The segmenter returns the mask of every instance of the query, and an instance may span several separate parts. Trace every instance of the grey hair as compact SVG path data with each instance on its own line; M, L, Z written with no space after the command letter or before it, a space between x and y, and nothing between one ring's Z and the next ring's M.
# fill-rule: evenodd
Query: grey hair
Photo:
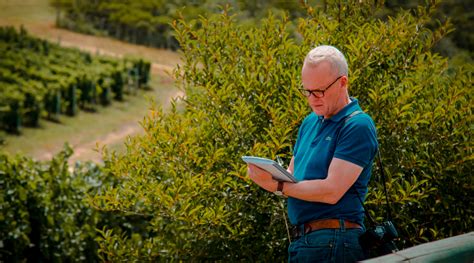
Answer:
M336 48L332 46L326 45L321 45L311 50L306 56L304 62L305 65L315 66L325 61L330 63L331 67L336 70L339 76L343 75L348 76L348 65L346 60L344 56L341 51Z

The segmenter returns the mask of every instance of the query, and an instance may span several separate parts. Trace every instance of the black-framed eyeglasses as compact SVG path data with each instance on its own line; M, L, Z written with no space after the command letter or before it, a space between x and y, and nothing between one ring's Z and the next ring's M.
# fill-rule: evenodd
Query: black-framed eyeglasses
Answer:
M301 88L299 88L299 90L304 96L309 97L312 95L318 98L320 98L324 97L324 93L333 86L333 84L339 80L342 76L339 76L330 84L324 89L320 90L319 89L309 90Z

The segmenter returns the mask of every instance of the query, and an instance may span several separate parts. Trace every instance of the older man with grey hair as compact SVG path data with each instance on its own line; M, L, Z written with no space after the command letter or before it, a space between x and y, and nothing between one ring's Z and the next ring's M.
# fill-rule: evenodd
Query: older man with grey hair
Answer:
M301 93L305 96L312 111L304 120L300 127L292 158L288 170L299 181L295 183L281 182L273 179L271 174L251 164L248 168L249 177L257 184L268 191L288 196L288 216L294 228L292 241L288 249L290 262L354 262L365 258L358 239L364 230L363 220L364 214L362 204L367 192L367 187L371 173L371 169L378 147L375 125L370 116L363 112L359 105L358 100L348 95L348 66L345 57L337 48L330 46L319 46L308 52L302 67L302 84Z

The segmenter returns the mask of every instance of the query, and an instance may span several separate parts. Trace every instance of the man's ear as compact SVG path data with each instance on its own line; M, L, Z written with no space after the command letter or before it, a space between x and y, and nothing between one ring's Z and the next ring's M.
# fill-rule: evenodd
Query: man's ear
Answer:
M341 88L342 87L347 86L348 84L348 80L347 76L342 76L340 79Z

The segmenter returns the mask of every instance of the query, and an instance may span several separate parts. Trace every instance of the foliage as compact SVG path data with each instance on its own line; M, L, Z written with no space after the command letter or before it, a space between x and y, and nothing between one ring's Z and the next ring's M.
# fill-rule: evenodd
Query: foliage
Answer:
M122 1L114 0L101 1L91 0L76 1L72 0L51 0L50 3L57 9L58 15L57 22L58 26L85 33L107 35L130 42L163 48L178 49L178 43L173 35L172 21L182 18L188 21L210 14L219 12L221 6L230 5L239 13L239 21L259 22L253 19L264 17L269 9L278 12L286 11L293 17L304 15L304 10L298 1L264 0L253 1L199 0L190 1L176 0L171 1L133 0Z
M253 25L257 23L270 12L277 14L282 13L287 13L291 20L307 16L302 3L321 8L325 10L331 6L333 1L308 0L300 1L265 0L255 0L251 1L243 0L214 0L184 1L180 0L164 1L141 0L137 1L125 1L109 0L105 1L87 0L83 1L63 0L50 0L51 5L57 9L57 25L76 31L92 34L104 34L130 42L159 47L174 49L178 48L178 44L174 36L170 24L174 20L182 18L188 21L199 17L218 13L221 6L231 6L236 13L235 17L239 23ZM433 50L451 58L455 58L460 63L472 63L473 41L473 29L471 1L467 0L444 0L441 4L437 1L415 0L393 0L389 1L381 1L377 11L371 13L374 17L385 18L390 15L394 17L402 8L416 13L417 5L436 4L436 11L427 26L433 29L439 26L440 22L450 21L454 26L455 30L445 37L435 46Z
M93 57L89 54L72 49L62 48L55 44L30 36L23 27L18 31L12 27L0 27L0 128L10 132L19 133L23 125L39 127L40 117L46 117L51 120L58 120L58 116L63 113L70 115L76 115L78 106L84 110L94 110L99 105L107 105L111 103L112 93L117 100L123 100L123 93L129 93L138 88L147 88L151 63L142 60L132 59L117 60L105 57Z
M472 63L474 47L474 34L472 33L474 29L474 23L472 18L474 14L471 1L467 0L444 0L439 4L436 12L433 16L430 27L436 27L440 20L442 22L450 21L456 29L435 46L435 50L445 56L453 57L464 56L463 58L466 63ZM395 0L391 1L387 1L385 5L389 12L396 12L401 8L409 10L416 10L417 6L427 1L416 0L406 1Z
M313 47L320 44L333 44L346 53L350 68L350 93L359 99L363 108L373 117L377 125L383 158L388 174L388 186L395 213L394 220L401 234L400 247L405 247L466 232L472 230L472 159L472 68L449 68L447 61L429 50L450 30L448 23L432 31L425 27L436 7L420 7L415 15L405 11L384 21L372 18L383 4L377 1L358 1L349 5L327 4L324 9L308 7L309 18L298 20L299 43L287 34L293 27L288 19L271 16L253 28L241 26L226 12L210 19L200 18L199 25L180 21L174 24L182 50L184 63L177 71L178 84L186 93L181 111L175 106L166 114L157 106L143 122L146 135L129 140L126 155L109 155L104 169L122 183L96 196L92 203L103 211L146 216L145 231L128 233L105 229L99 242L101 256L107 261L140 259L147 260L255 260L262 261L285 260L287 241L285 228L284 201L258 188L246 177L246 167L239 157L248 154L274 158L278 154L289 160L299 124L309 111L305 101L298 93L300 68L305 54ZM379 220L384 216L384 199L379 173L375 170L367 201L370 212Z
M136 214L128 215L99 211L94 208L89 201L90 196L102 193L105 189L114 186L118 183L116 179L106 174L99 165L89 162L83 163L77 162L73 167L69 166L69 158L73 153L72 149L66 144L63 150L53 157L51 161L39 162L23 156L12 157L0 153L0 262L101 262L97 239L106 225L108 232L138 233L142 235L147 218Z
M95 227L99 218L97 213L87 204L85 197L89 194L95 194L91 180L98 184L98 169L93 167L85 170L79 167L77 172L71 173L67 163L68 157L72 154L72 150L67 147L49 163L42 163L20 156L14 158L3 155L0 156L0 260L7 262L33 261L37 262L80 261L91 261L96 260Z
M373 117L377 125L383 160L388 176L388 187L396 225L401 234L400 248L472 231L472 105L472 64L464 68L451 67L445 59L429 51L450 30L449 23L432 30L426 28L436 8L418 8L416 13L402 12L385 20L373 19L382 2L358 1L346 6L328 3L324 7L308 8L308 18L298 20L298 37L289 37L295 26L286 17L270 16L254 28L240 25L227 12L212 18L201 18L198 23L176 22L174 26L182 49L184 64L176 71L177 83L186 93L179 110L176 103L168 114L157 106L152 107L151 114L143 119L145 135L129 139L125 155L106 155L105 167L99 168L91 164L77 167L71 173L66 161L71 152L68 148L49 163L36 162L23 157L0 156L0 261L133 261L182 260L283 261L286 256L285 201L262 190L250 182L240 156L252 154L272 158L279 154L289 161L299 124L310 110L296 89L299 85L301 64L305 54L315 45L330 44L337 46L346 54L350 67L350 93L359 99L363 108ZM380 221L385 214L383 192L377 168L372 179L367 202L370 212ZM18 89L12 89L9 96L22 96ZM25 96L21 106L34 100Z

